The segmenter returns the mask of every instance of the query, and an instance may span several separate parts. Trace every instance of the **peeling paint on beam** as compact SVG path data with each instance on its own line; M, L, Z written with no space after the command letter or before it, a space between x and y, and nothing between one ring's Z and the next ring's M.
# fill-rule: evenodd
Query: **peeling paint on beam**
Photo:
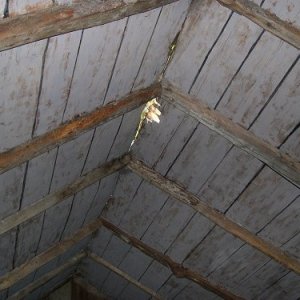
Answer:
M65 263L64 264L45 274L45 275L31 283L21 290L9 297L10 300L20 300L22 299L30 293L46 283L59 274L68 269L79 263L82 259L86 257L88 255L84 252L81 252L74 256Z
M131 160L127 166L132 171L161 190L167 193L172 197L188 205L226 231L231 234L237 237L248 244L276 261L283 266L300 275L300 262L280 249L267 242L253 233L228 218L222 213L211 207L199 198L186 190L178 184L164 177L141 162L137 160Z
M0 51L36 41L65 33L88 28L119 20L132 15L142 13L156 8L165 5L178 1L179 0L138 0L129 2L120 0L105 1L83 0L73 4L67 5L56 5L46 9L40 10L36 12L4 19L0 21Z
M96 263L100 264L109 269L113 272L117 274L125 279L140 289L144 291L153 297L153 299L162 299L156 292L142 284L128 275L128 274L124 272L107 261L93 253L89 252L88 253L88 257L95 261Z
M190 280L194 282L204 288L220 296L224 299L233 299L237 300L242 298L232 293L223 287L217 284L211 282L205 277L198 273L191 270L172 260L169 256L165 255L136 238L127 233L105 219L101 218L101 221L104 227L111 231L113 234L128 244L138 249L147 255L163 265L169 268L174 275L179 278L185 278Z
M112 102L104 106L97 109L91 113L78 117L67 123L62 125L55 129L47 133L37 137L32 140L0 154L0 174L5 172L31 159L64 143L73 139L77 136L103 123L120 116L141 106L151 99L159 96L161 92L161 88L160 84L155 84L145 89L139 90L130 94L126 97L118 101Z
M290 44L300 50L300 29L294 26L290 23L282 20L272 13L267 10L262 8L258 5L252 1L246 0L217 0L220 4L228 8L249 19L264 29L269 32Z
M243 128L218 112L201 103L201 100L195 98L189 95L183 93L170 83L164 80L162 94L165 100L176 105L180 109L207 127L221 135L228 140L241 149L260 160L280 175L300 188L300 162L299 162L280 150L259 138L249 131Z
M0 225L0 235L10 230L24 222L30 219L53 206L63 201L70 196L71 196L96 182L105 177L110 175L126 166L129 160L129 156L125 155L125 156L113 160L93 170L82 176L78 179L74 181L69 185L64 187L56 192L53 193L46 196L40 200L9 216L1 220Z
M34 258L18 267L9 272L5 275L0 278L0 291L8 288L13 285L20 280L60 255L64 253L70 249L80 241L89 236L98 230L102 226L102 222L98 219L87 225L76 232L69 238L55 245L44 252L34 257Z

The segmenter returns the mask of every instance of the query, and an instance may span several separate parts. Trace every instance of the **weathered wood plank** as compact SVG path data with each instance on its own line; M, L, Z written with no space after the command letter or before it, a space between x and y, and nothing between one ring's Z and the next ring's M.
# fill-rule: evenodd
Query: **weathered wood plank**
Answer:
M234 144L262 161L281 175L285 177L297 185L300 185L300 164L289 156L267 143L258 138L253 134L244 129L235 123L226 118L217 112L211 110L197 100L179 91L170 84L165 82L163 94L173 103L175 103L185 111L210 128L223 136Z
M150 99L159 95L160 93L160 87L158 84L140 91L135 92L117 103L111 103L103 107L96 110L90 114L77 118L70 122L60 126L56 129L38 137L29 142L16 147L6 152L0 153L0 172L2 173L22 163L56 147L61 144L73 139L80 134L85 132L94 127L110 120L116 118L133 109L145 103Z
M62 201L66 198L94 183L100 179L113 173L124 167L128 161L128 157L123 157L125 158L115 160L104 165L96 169L76 180L68 186L57 191L45 197L31 205L8 217L3 219L0 226L0 235L35 216L49 208Z
M14 17L18 15L35 12L36 11L47 8L53 5L53 1L51 0L24 0L20 2L21 1L15 0L9 0L9 7L8 5L9 13L9 17Z
M287 22L282 20L275 15L264 9L259 6L251 1L247 0L217 0L220 4L248 18L252 21L271 33L292 45L298 49L300 49L300 29L294 26Z
M38 11L34 13L0 21L1 29L0 39L1 43L0 51L6 49L61 34L69 32L96 26L122 19L131 15L144 12L177 1L175 0L142 0L131 2L118 0L111 2L80 1L70 5L59 5Z
M43 285L51 279L55 277L62 272L67 269L79 263L86 255L87 254L83 252L76 255L72 258L62 265L51 271L42 277L38 279L30 284L25 288L14 294L10 296L10 299L15 300L23 299L25 296L33 291Z
M41 78L41 72L43 61L43 55L46 45L46 41L42 41L34 44L20 47L7 51L0 52L0 71L2 75L0 85L0 116L1 120L0 129L0 141L1 139L0 151L2 152L7 150L30 139L34 122L40 82Z
M121 270L117 268L102 258L90 252L88 254L89 257L99 264L101 264L107 268L108 268L114 272L115 273L121 276L139 288L146 292L150 295L155 299L162 299L158 294L149 288L145 286L139 282L132 278L127 274Z
M246 242L253 247L257 249L296 273L300 273L300 262L262 239L223 215L223 214L212 208L191 193L187 192L179 185L165 178L141 163L140 161L131 160L127 167L134 172L138 174L146 180L150 182L157 187L170 194L174 198L187 204L225 230L231 234Z
M69 120L78 114L90 112L98 107L102 106L113 68L117 55L126 23L126 19L96 27L84 30L81 42L76 65L72 81L71 87L64 114L62 117L64 121ZM98 39L94 39L96 35Z
M165 77L185 92L189 92L192 85L193 81L206 57L210 49L213 45L230 15L230 10L227 9L221 6L215 1L209 0L203 1L193 1L183 29L179 38L174 56L168 68L167 69ZM200 31L198 34L195 33L199 27Z
M77 243L99 229L102 225L102 221L97 220L89 224L81 229L69 239L63 241L44 252L33 258L33 259L8 273L0 278L0 290L2 290L13 285L15 283L37 269L49 262L53 259L67 251Z
M102 218L101 221L103 225L114 233L118 237L127 243L137 248L160 263L170 268L174 275L180 277L184 277L189 279L218 295L219 295L225 299L240 299L238 296L234 295L227 290L220 286L214 284L210 282L205 278L198 273L192 271L175 262L171 259L153 248L150 247L144 243L137 239L131 236L127 233Z

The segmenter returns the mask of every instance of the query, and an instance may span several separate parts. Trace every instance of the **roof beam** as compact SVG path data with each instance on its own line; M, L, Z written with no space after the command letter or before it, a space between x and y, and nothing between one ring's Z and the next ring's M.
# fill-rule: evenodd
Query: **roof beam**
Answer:
M83 189L105 177L123 168L128 162L130 158L126 155L124 156L113 160L91 171L77 179L70 184L66 186L51 194L50 194L19 211L1 220L0 225L0 235L10 230L24 222L30 219L53 206L63 201L68 197L73 195Z
M149 246L140 240L132 236L119 228L105 219L101 218L101 221L104 227L111 231L113 234L128 244L138 249L147 255L170 269L171 271L176 277L189 279L204 288L220 296L224 299L242 299L229 291L223 287L217 284L211 282L206 278L200 274L189 269L174 261L169 257L153 248Z
M0 174L29 160L64 143L73 139L79 135L107 121L118 117L144 104L151 99L160 95L161 91L161 87L160 84L155 84L145 89L142 89L132 93L118 101L112 102L88 114L75 118L71 121L62 125L55 129L31 140L25 143L0 154Z
M67 262L51 271L47 273L43 276L34 281L28 285L24 288L12 295L9 299L12 300L20 300L22 299L30 293L43 285L64 271L76 265L87 255L85 252L82 252L77 254L67 261Z
M138 281L133 278L126 273L121 270L102 258L93 253L89 252L88 253L88 257L90 258L97 263L100 264L109 269L113 272L122 277L126 280L145 292L151 296L155 299L162 299L156 292L142 284Z
M14 17L4 19L0 21L0 51L29 43L61 34L73 31L92 27L119 20L132 15L145 12L170 3L178 1L179 0L143 0L129 1L117 0L105 1L81 0L69 5L57 5L31 13Z
M300 162L294 159L280 150L259 138L249 131L243 128L218 112L201 103L201 100L195 98L180 91L174 86L171 83L164 81L162 95L167 101L176 105L180 109L206 126L224 137L238 147L252 155L263 162L276 172L291 182L300 187Z
M167 193L172 197L192 207L196 211L213 222L224 230L237 237L251 246L257 249L287 268L299 274L300 274L300 262L280 249L274 246L225 216L224 214L211 207L199 198L186 190L178 184L164 177L138 160L131 160L127 166L132 171L161 190Z
M274 14L265 9L262 8L258 5L252 1L246 0L217 0L220 4L228 8L249 19L264 29L269 32L290 44L300 50L300 28L293 26L290 22L284 21L279 18Z
M58 243L47 250L43 252L16 268L11 271L0 277L0 291L8 288L13 285L20 280L41 267L55 258L61 255L70 249L79 242L85 238L89 236L98 230L102 226L102 222L98 219L81 228L81 229L74 233L71 237L63 241Z

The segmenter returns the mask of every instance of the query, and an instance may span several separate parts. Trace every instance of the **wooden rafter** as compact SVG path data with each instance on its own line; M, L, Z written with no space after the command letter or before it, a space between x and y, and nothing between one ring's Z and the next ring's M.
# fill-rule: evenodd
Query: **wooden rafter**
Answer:
M258 5L252 1L246 0L217 0L220 4L246 17L261 27L266 30L297 48L300 49L300 29L294 26L290 23L282 20L272 13L267 10L262 8Z
M280 249L274 246L270 243L261 238L225 216L224 214L211 207L199 198L186 190L176 183L164 177L138 160L131 160L127 166L132 171L140 176L144 179L163 191L167 193L174 198L188 205L226 231L242 240L251 246L257 249L287 268L299 274L300 274L300 262Z
M100 264L109 269L113 272L122 277L126 280L145 292L151 296L155 299L162 299L156 292L142 284L130 276L125 272L114 266L109 262L100 257L93 253L89 252L88 253L88 257L95 261L96 263Z
M128 162L130 158L126 155L124 156L113 160L91 171L77 179L70 184L51 194L50 194L19 211L1 220L0 225L0 235L12 229L22 223L30 219L53 206L63 201L70 196L89 186L103 178L123 168Z
M280 150L259 138L249 131L248 131L216 111L211 109L205 105L199 100L178 90L175 86L168 82L164 81L162 94L164 99L176 105L180 109L214 131L221 135L238 147L252 155L263 162L276 172L299 187L300 187L300 163Z
M24 299L24 297L40 287L64 271L67 270L76 265L85 257L86 257L86 252L82 252L77 254L62 265L47 273L43 276L34 281L28 285L24 288L12 295L9 299L12 300L19 300Z
M33 13L22 15L16 17L6 18L0 21L0 51L29 43L61 34L73 31L92 27L119 20L132 15L145 12L170 3L178 1L179 0L143 0L129 1L117 0L107 1L81 0L69 5L55 5L49 8L37 11Z
M55 245L47 250L36 256L32 259L9 272L3 276L0 277L0 291L8 288L13 285L20 280L44 265L67 251L79 242L90 235L98 230L102 226L102 222L98 219L85 226L76 232L69 238Z
M198 273L191 270L172 260L171 258L164 254L149 246L140 240L132 236L119 228L105 219L101 218L100 220L105 228L109 229L112 233L125 242L141 251L145 254L157 261L163 265L169 268L174 275L179 278L185 278L190 280L194 282L204 288L220 296L224 299L242 299L229 291L223 287L210 281L205 277Z
M0 174L29 160L64 143L73 139L79 135L103 123L120 116L144 104L151 99L160 95L161 91L160 84L154 84L148 88L136 91L118 101L110 103L97 109L91 113L84 115L64 124L53 130L33 139L28 142L18 146L0 154Z

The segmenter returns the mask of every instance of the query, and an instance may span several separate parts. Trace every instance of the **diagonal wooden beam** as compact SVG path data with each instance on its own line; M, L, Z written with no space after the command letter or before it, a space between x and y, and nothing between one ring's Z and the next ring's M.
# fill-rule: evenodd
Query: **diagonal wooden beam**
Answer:
M103 178L110 175L126 166L129 160L129 156L125 155L125 156L113 160L91 171L77 179L67 186L66 186L51 194L50 194L19 211L1 220L0 225L0 235L10 230L24 222L30 219L53 206L63 201L70 196L89 186Z
M228 218L222 213L211 207L199 198L186 190L178 184L164 177L138 160L131 160L127 166L132 171L161 190L167 193L174 198L188 205L226 231L237 237L251 246L262 252L285 267L299 274L300 274L300 262L280 249L267 242L253 233Z
M82 116L74 119L71 121L58 127L58 128L40 136L35 138L28 142L18 146L0 154L0 174L29 160L64 143L73 139L79 135L103 123L120 116L144 104L151 99L160 95L161 91L161 87L159 83L157 83L145 89L139 90L130 94L119 101L112 102L104 106L97 109L91 113Z
M144 285L130 276L125 272L124 272L107 261L93 253L89 252L88 253L88 257L95 261L96 263L100 264L109 269L113 272L122 277L140 289L144 291L155 299L162 299L156 292Z
M235 295L223 287L210 281L199 273L193 271L172 260L170 257L164 254L149 246L143 242L127 233L108 221L101 217L101 221L104 227L111 231L115 235L122 240L128 244L138 249L147 255L160 263L165 266L169 268L176 277L189 279L204 288L220 296L224 299L236 299L234 300L243 299L236 295Z
M19 291L9 297L10 300L19 300L23 299L29 294L33 291L37 289L55 277L64 271L67 270L76 265L84 258L88 255L84 252L82 252L77 254L67 261L67 262L51 271L47 273L43 276L34 281Z
M107 1L81 0L69 5L55 5L49 8L40 10L33 13L2 19L0 22L0 51L18 46L43 39L61 34L73 31L92 27L119 20L132 15L145 12L154 9L158 7L178 1L179 0L139 0L133 1L113 0Z
M276 172L300 188L300 162L273 146L259 138L249 131L243 128L218 112L201 103L201 100L195 98L182 92L170 83L164 80L162 95L165 100L176 105L180 109L214 131L221 135L238 147L252 155L263 162Z
M52 260L57 257L61 255L70 249L79 242L85 238L91 235L95 232L102 226L102 222L97 219L82 228L76 232L69 238L63 241L58 243L52 247L36 256L32 259L9 272L3 276L0 277L0 291L8 288L13 285L20 280L44 265Z
M228 8L249 19L267 31L287 42L296 48L300 49L300 29L297 27L292 25L290 22L284 21L279 18L274 14L265 9L262 8L258 5L252 1L246 0L217 0L220 4Z

